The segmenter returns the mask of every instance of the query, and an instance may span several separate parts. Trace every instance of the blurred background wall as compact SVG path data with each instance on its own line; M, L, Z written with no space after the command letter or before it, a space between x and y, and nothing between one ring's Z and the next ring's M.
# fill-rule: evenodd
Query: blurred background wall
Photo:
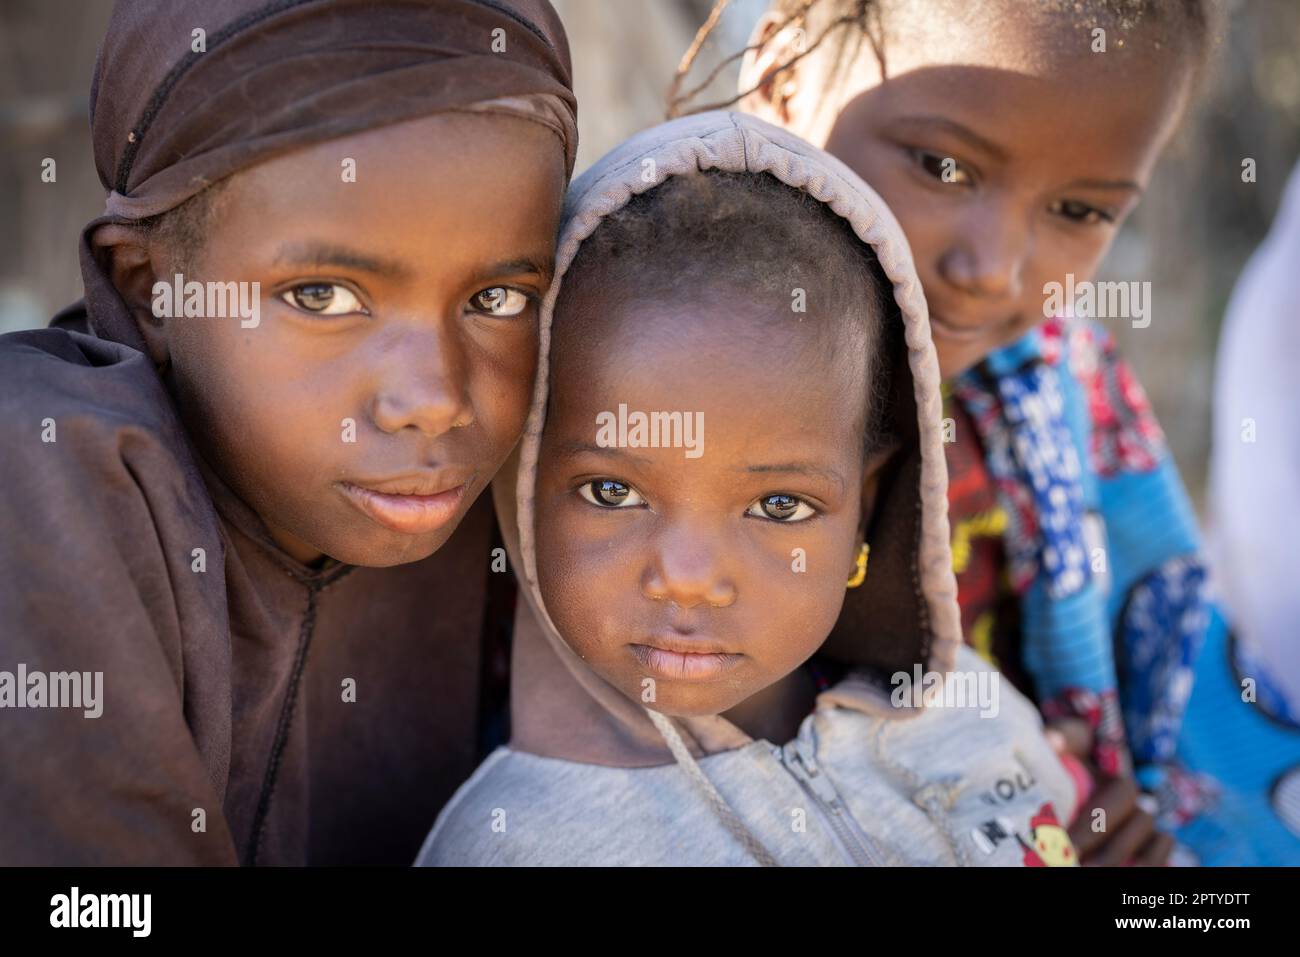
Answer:
M1114 321L1112 329L1149 392L1197 505L1202 506L1208 452L1213 354L1224 307L1238 272L1269 226L1289 170L1300 152L1300 0L1235 0L1204 96L1166 155L1140 208L1125 226L1098 278L1152 280L1153 324L1142 331ZM0 332L43 325L54 311L81 296L75 243L81 226L101 210L104 193L94 172L87 124L88 94L97 45L110 11L109 0L0 0L0 323ZM631 132L662 119L666 90L683 52L712 6L711 0L553 0L568 30L574 59L581 137L579 171ZM732 0L691 76L700 79L725 56L741 49L766 0ZM730 97L737 81L734 67L723 72L699 103ZM1241 182L1242 159L1256 160L1256 183ZM57 180L41 181L42 160L56 159Z

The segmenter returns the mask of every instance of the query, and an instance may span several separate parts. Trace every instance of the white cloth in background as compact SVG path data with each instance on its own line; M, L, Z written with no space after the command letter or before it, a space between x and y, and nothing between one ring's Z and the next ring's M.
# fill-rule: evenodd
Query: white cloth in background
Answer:
M1244 269L1230 299L1220 341L1214 399L1214 427L1210 482L1211 532L1216 576L1233 628L1248 653L1264 668L1271 684L1284 695L1293 714L1300 710L1300 167L1298 163L1291 175L1271 231Z

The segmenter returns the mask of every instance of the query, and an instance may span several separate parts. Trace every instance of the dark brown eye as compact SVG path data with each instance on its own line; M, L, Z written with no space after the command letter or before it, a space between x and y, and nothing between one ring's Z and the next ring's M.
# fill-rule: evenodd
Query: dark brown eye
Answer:
M806 520L816 514L814 509L798 497L782 493L762 497L752 504L746 513L780 522L794 522Z
M530 301L528 296L518 290L503 286L495 286L480 291L471 298L471 304L476 311L502 317L508 317L518 315L526 309Z
M951 183L961 185L968 185L973 181L969 172L952 157L946 157L923 150L914 150L913 155L915 160L929 175L946 183Z
M1062 200L1052 204L1051 211L1073 222L1089 225L1093 225L1103 222L1114 222L1114 216L1080 201Z
M333 283L306 283L294 287L280 295L283 301L305 312L317 315L344 315L354 313L365 313L366 311L354 294L344 286Z
M583 498L595 505L606 508L618 508L641 504L645 502L632 486L616 480L598 479L587 483L580 487L579 491Z

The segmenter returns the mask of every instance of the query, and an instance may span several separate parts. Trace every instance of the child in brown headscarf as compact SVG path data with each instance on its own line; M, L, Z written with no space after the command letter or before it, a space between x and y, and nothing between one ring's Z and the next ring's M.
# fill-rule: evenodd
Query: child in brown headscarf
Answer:
M577 143L567 43L547 0L187 1L166 4L119 3L100 53L92 94L92 134L108 210L85 229L81 251L87 298L45 330L0 337L4 459L0 469L0 670L26 677L0 689L1 864L409 862L438 807L476 763L492 511L476 501L522 432L535 365L537 301L548 285L560 204ZM103 690L95 709L66 707L69 673Z

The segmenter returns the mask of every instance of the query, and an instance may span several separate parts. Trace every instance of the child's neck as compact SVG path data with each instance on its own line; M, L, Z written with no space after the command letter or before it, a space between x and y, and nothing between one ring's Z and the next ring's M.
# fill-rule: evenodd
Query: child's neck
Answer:
M814 708L817 692L816 684L810 671L801 665L784 678L744 700L722 715L754 739L761 739L781 746L796 737L803 721Z

